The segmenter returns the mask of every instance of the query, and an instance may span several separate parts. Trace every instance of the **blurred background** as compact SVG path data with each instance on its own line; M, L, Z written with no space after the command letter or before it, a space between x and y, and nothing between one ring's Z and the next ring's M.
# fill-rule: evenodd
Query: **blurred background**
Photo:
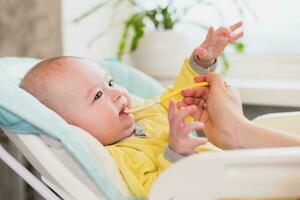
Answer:
M114 59L137 68L152 76L161 83L166 86L172 83L184 58L190 56L192 50L204 40L208 26L228 26L241 20L245 23L240 31L244 31L244 36L239 42L228 47L220 59L218 70L231 84L239 89L243 103L245 115L251 119L261 114L273 112L294 111L299 110L300 104L300 15L299 11L300 1L292 0L190 0L183 1L175 0L61 0L0 0L0 56L33 57L43 59L63 55L70 55L84 57L97 61L105 59ZM39 199L39 196L0 161L0 199ZM5 136L0 134L0 142L30 168L22 156L8 140Z

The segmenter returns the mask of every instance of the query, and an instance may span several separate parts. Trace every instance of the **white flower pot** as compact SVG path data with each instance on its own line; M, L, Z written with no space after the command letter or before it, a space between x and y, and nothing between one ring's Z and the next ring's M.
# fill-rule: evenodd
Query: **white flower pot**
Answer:
M189 41L187 36L183 33L172 31L165 31L163 32L154 32L148 33L140 40L139 45L136 51L132 53L131 58L134 66L140 69L151 76L158 79L173 79L179 72L184 58L190 56L193 48Z

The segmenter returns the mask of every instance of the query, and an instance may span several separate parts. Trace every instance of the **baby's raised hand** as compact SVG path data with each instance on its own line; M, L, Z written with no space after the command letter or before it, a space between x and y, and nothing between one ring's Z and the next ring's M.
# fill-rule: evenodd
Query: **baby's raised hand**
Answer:
M192 116L197 110L197 107L194 105L180 108L178 113L176 107L176 103L173 99L170 102L168 117L169 121L169 145L172 150L181 155L187 156L194 153L196 147L203 144L207 142L207 138L196 137L189 134L193 131L202 130L204 126L203 122L195 121L191 122L187 122L186 119L188 116Z
M221 27L216 30L212 27L209 28L208 31L205 41L197 48L194 51L193 55L196 60L199 64L203 66L207 66L213 64L214 60L221 55L223 51L229 43L235 42L237 40L243 36L243 32L242 32L235 34L234 32L239 28L242 26L242 22L239 22L227 28L228 27Z

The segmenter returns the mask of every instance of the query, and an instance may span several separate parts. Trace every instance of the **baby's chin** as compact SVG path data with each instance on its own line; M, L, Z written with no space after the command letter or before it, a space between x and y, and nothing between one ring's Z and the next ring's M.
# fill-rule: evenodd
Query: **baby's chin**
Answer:
M131 116L129 116L130 120L128 122L127 120L126 126L124 131L126 136L128 137L131 136L134 131L135 127L135 123L133 115L131 113Z
M132 114L128 114L124 113L120 115L120 123L122 131L121 136L122 137L121 140L126 139L126 138L131 136L134 131L135 127L135 122L134 115Z

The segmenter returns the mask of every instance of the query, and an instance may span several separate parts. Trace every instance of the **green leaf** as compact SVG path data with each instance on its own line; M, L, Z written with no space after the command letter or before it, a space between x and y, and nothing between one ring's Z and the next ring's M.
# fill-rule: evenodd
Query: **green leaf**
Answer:
M134 31L134 35L131 41L130 50L130 52L135 51L138 46L139 40L143 37L144 33L145 24L144 21L146 14L145 12L140 12L142 13L137 13L132 15L126 22L125 26L121 39L119 43L118 53L117 54L119 59L123 59L122 58L127 48L127 45L126 45L128 38L129 34L129 30L132 28Z
M223 64L223 67L221 71L221 74L224 75L227 73L230 67L230 65L228 61L227 57L224 52L223 54L222 52L221 56L221 60Z
M162 8L161 14L162 12L163 19L163 23L164 29L172 29L174 27L174 23L170 13L168 9L168 7L167 7L163 9Z
M117 55L118 59L121 60L126 48L126 41L127 39L130 26L130 23L132 22L128 21L125 24L124 30L119 43Z
M137 50L136 49L138 45L139 40L141 39L144 34L144 29L145 25L144 21L145 15L146 17L145 13L140 13L134 17L132 23L133 21L132 25L134 30L134 34L133 38L131 42L131 46L130 50L131 52L135 50Z
M157 15L158 14L156 9L148 11L145 12L145 13L147 17L148 17L150 21L152 21L153 24L156 30L157 29L158 31L159 26L159 22L156 17Z
M235 49L237 53L243 53L245 49L245 45L243 43L239 42L234 42L236 43L233 43Z

